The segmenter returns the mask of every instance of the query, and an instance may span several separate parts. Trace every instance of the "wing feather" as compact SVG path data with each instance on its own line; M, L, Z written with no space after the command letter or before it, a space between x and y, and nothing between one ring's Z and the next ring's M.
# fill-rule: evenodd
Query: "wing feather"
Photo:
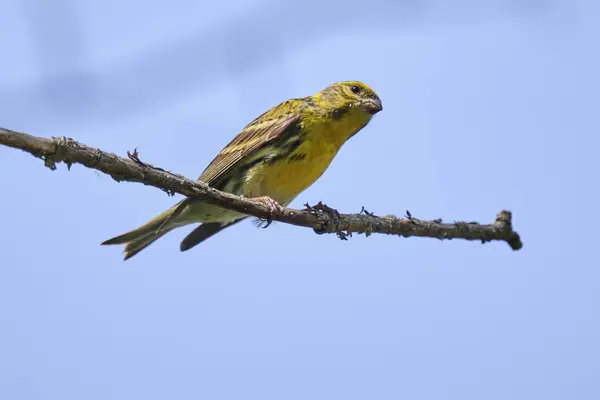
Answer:
M218 181L255 152L268 144L276 141L283 136L285 136L286 131L293 129L300 119L301 108L303 103L302 99L291 99L279 104L261 115L251 122L227 145L220 152L207 167L198 179L214 187Z

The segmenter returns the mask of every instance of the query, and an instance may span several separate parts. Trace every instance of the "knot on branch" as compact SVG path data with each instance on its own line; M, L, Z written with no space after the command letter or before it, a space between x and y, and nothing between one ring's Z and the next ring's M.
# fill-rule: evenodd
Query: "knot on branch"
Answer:
M314 232L320 235L327 233L334 233L342 240L346 240L352 236L351 232L345 231L342 227L341 214L335 209L328 206L320 201L315 206L311 206L306 202L304 211L308 211L316 217L320 225L319 227L313 227Z
M54 171L57 170L56 163L65 162L69 171L72 165L70 161L66 160L65 156L69 153L69 148L77 149L79 147L78 143L74 140L70 138L64 137L53 137L54 150L52 154L46 154L42 156L45 166Z

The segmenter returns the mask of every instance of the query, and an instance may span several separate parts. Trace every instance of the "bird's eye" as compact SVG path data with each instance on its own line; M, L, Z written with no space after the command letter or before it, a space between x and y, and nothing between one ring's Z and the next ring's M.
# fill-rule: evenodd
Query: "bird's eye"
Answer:
M354 85L352 86L351 87L351 91L356 94L360 93L361 92L361 88L359 86L355 85Z

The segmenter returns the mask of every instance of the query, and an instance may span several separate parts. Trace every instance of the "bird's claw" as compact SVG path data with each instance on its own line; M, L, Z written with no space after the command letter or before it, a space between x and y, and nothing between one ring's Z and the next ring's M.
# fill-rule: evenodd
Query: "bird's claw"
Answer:
M269 209L269 218L266 219L266 224L263 229L268 227L273 221L273 216L283 214L285 208L277 202L271 198L267 196L260 197L254 198L255 201L265 206Z

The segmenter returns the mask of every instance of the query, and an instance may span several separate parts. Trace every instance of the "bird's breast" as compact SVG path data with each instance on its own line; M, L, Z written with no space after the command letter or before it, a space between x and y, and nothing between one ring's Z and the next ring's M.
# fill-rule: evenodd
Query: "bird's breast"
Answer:
M351 112L338 119L314 117L304 119L302 128L297 134L262 150L259 157L262 161L257 163L246 172L244 195L248 197L268 196L282 204L289 204L293 199L310 186L325 172L344 143L366 125L368 121L364 116Z
M336 140L331 140L332 132L327 129L332 127L322 126L320 132L314 129L305 131L292 148L280 145L265 149L264 161L257 164L247 171L245 188L246 196L251 197L268 196L282 204L287 204L316 181L327 169L343 143Z

